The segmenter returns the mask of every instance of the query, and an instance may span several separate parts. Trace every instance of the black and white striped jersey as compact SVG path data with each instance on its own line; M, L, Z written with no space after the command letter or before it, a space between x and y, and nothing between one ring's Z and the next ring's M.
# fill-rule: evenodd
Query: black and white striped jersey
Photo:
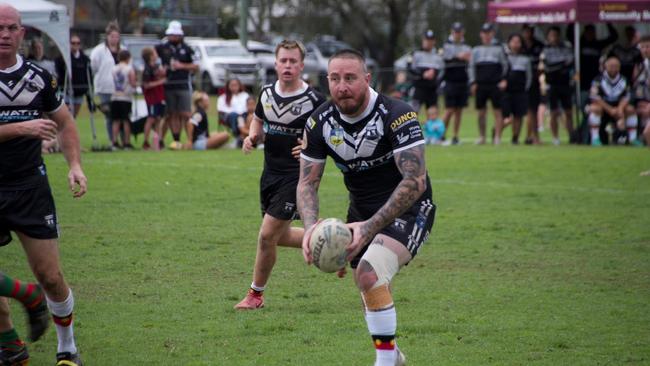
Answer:
M57 83L55 78L45 70L28 61L24 61L21 56L17 56L17 63L11 67L0 71L0 125L15 123L20 123L42 118L44 113L54 112L63 106L62 100L57 93ZM41 140L27 137L17 137L0 143L0 189L29 189L42 182L42 176L46 176L41 153Z
M650 102L650 59L646 59L641 63L639 65L639 73L634 83L634 99L639 100Z
M443 80L449 83L468 83L468 62L463 59L459 58L459 54L471 52L472 48L463 42L456 43L451 40L447 40L444 44L442 50L442 55L445 65Z
M612 78L605 72L594 79L590 90L590 99L595 100L600 99L613 106L618 105L621 100L630 98L629 90L629 87L626 78L619 73L619 74Z
M546 79L546 83L550 85L560 85L564 86L570 84L574 61L573 51L565 42L558 45L548 45L544 47L539 59L542 63Z
M508 61L503 46L495 41L492 44L475 46L472 50L472 54L469 69L469 82L480 84L495 85L505 78L508 70Z
M305 123L314 110L326 100L322 95L306 84L299 90L288 95L283 95L279 89L279 82L264 86L261 90L255 112L255 116L264 122L265 139L264 143L265 159L265 171L280 174L299 174L299 161L291 155L292 148L298 144L297 139L302 136Z
M316 162L324 162L329 154L343 174L346 186L349 191L352 204L376 210L386 202L403 177L395 164L394 154L424 144L424 140L417 113L407 103L378 94L370 88L371 97L367 108L360 116L353 118L342 115L331 101L324 104L315 111L306 126L306 134L301 157L306 160Z

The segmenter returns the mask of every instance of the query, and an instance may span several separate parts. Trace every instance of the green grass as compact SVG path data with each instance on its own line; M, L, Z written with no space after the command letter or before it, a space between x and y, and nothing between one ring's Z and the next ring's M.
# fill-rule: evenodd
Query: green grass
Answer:
M396 277L394 286L398 315L398 342L413 365L650 365L650 178L638 176L640 171L650 169L648 149L625 148L474 146L468 143L457 147L428 147L427 160L438 211L432 235L415 260ZM371 365L374 355L361 311L360 300L350 277L341 280L304 265L299 250L281 249L267 292L267 306L263 311L241 313L231 310L250 283L259 223L258 182L262 164L262 152L246 156L234 150L206 152L146 152L87 153L82 157L91 190L82 200L72 200L65 184L66 165L61 154L46 157L62 229L61 250L66 277L75 291L77 340L87 365ZM344 217L348 200L339 174L330 161L321 188L322 217ZM0 268L15 277L32 279L19 243L0 249ZM51 329L42 341L30 346L33 365L51 364L56 346L55 332ZM85 148L91 147L87 115L78 119ZM461 136L469 139L475 135L475 118L469 113ZM21 309L12 301L14 319L21 334L26 335Z

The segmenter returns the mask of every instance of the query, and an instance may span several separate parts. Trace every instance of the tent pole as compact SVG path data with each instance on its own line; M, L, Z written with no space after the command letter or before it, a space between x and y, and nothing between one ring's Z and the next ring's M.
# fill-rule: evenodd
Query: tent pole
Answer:
M581 70L580 59L580 24L577 20L574 24L574 54L575 70L575 74L579 77L575 84L576 102L576 122L580 127L580 117L582 113L581 99L580 80L582 76L580 70Z

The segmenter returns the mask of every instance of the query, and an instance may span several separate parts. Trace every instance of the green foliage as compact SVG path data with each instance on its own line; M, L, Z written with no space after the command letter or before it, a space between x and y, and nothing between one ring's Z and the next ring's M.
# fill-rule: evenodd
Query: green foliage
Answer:
M427 147L427 160L438 210L432 236L412 263L395 278L394 288L398 314L398 342L413 365L641 365L650 363L650 300L649 177L639 177L639 171L650 169L648 150L628 148L474 146L466 143L458 147ZM61 154L46 157L62 229L61 252L66 277L75 291L77 308L75 324L79 347L88 365L370 365L374 354L362 315L359 297L350 277L341 280L305 265L298 250L279 249L278 261L267 291L267 308L252 313L231 310L250 284L259 224L258 181L263 160L260 150L247 157L234 150L204 152L146 152L86 153L83 157L91 191L81 200L72 200L65 182L67 169ZM322 217L345 217L347 201L340 174L330 161L321 188ZM0 249L0 269L25 281L32 278L18 242ZM55 332L50 330L42 341L30 346L33 365L51 364L56 348ZM12 301L13 317L21 335L26 335L21 308ZM84 146L90 147L87 115L79 119ZM470 136L475 127L473 116L465 121L464 136Z

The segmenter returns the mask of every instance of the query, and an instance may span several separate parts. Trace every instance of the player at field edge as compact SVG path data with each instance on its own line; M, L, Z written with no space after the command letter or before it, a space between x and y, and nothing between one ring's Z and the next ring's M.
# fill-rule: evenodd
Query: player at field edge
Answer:
M264 306L263 294L275 263L277 254L277 245L300 248L304 230L297 227L291 227L292 220L297 218L296 203L296 188L299 177L299 155L302 143L300 139L307 120L313 111L324 102L324 97L300 79L304 66L305 48L299 41L285 40L276 47L275 69L279 79L274 83L264 86L261 91L250 128L249 136L244 139L242 149L245 153L249 153L259 144L264 143L264 168L260 181L260 201L263 218L258 238L258 243L253 275L253 281L244 299L235 305L235 309L246 310L258 309Z
M42 288L56 327L58 342L56 360L57 366L77 366L81 364L73 333L73 294L64 279L59 261L57 219L53 200L41 154L41 141L58 137L69 168L68 181L73 197L78 198L86 194L87 180L81 167L79 137L73 117L66 106L56 92L56 79L46 71L24 60L17 52L25 33L18 10L9 5L0 5L0 82L3 86L0 96L0 154L0 229L1 245L10 243L12 231L17 235L22 245L33 273ZM13 328L9 315L6 297L0 297L0 365L26 365L30 356ZM22 286L17 280L10 284L5 276L3 286ZM6 347L9 343L19 347ZM6 294L6 287L0 294ZM50 119L43 118L45 113Z
M405 357L396 344L397 317L391 289L391 281L394 275L416 255L420 247L427 239L433 224L436 206L432 203L432 193L424 158L425 142L416 113L410 105L375 92L369 85L370 77L362 54L354 50L341 50L330 58L328 68L328 82L332 99L319 107L312 115L306 126L301 155L300 180L298 186L298 208L306 230L302 246L305 259L309 264L312 260L309 245L310 236L318 219L319 209L318 190L327 156L331 157L342 172L350 197L347 222L354 236L347 249L356 284L361 294L365 310L365 318L376 352L375 366L405 365Z

